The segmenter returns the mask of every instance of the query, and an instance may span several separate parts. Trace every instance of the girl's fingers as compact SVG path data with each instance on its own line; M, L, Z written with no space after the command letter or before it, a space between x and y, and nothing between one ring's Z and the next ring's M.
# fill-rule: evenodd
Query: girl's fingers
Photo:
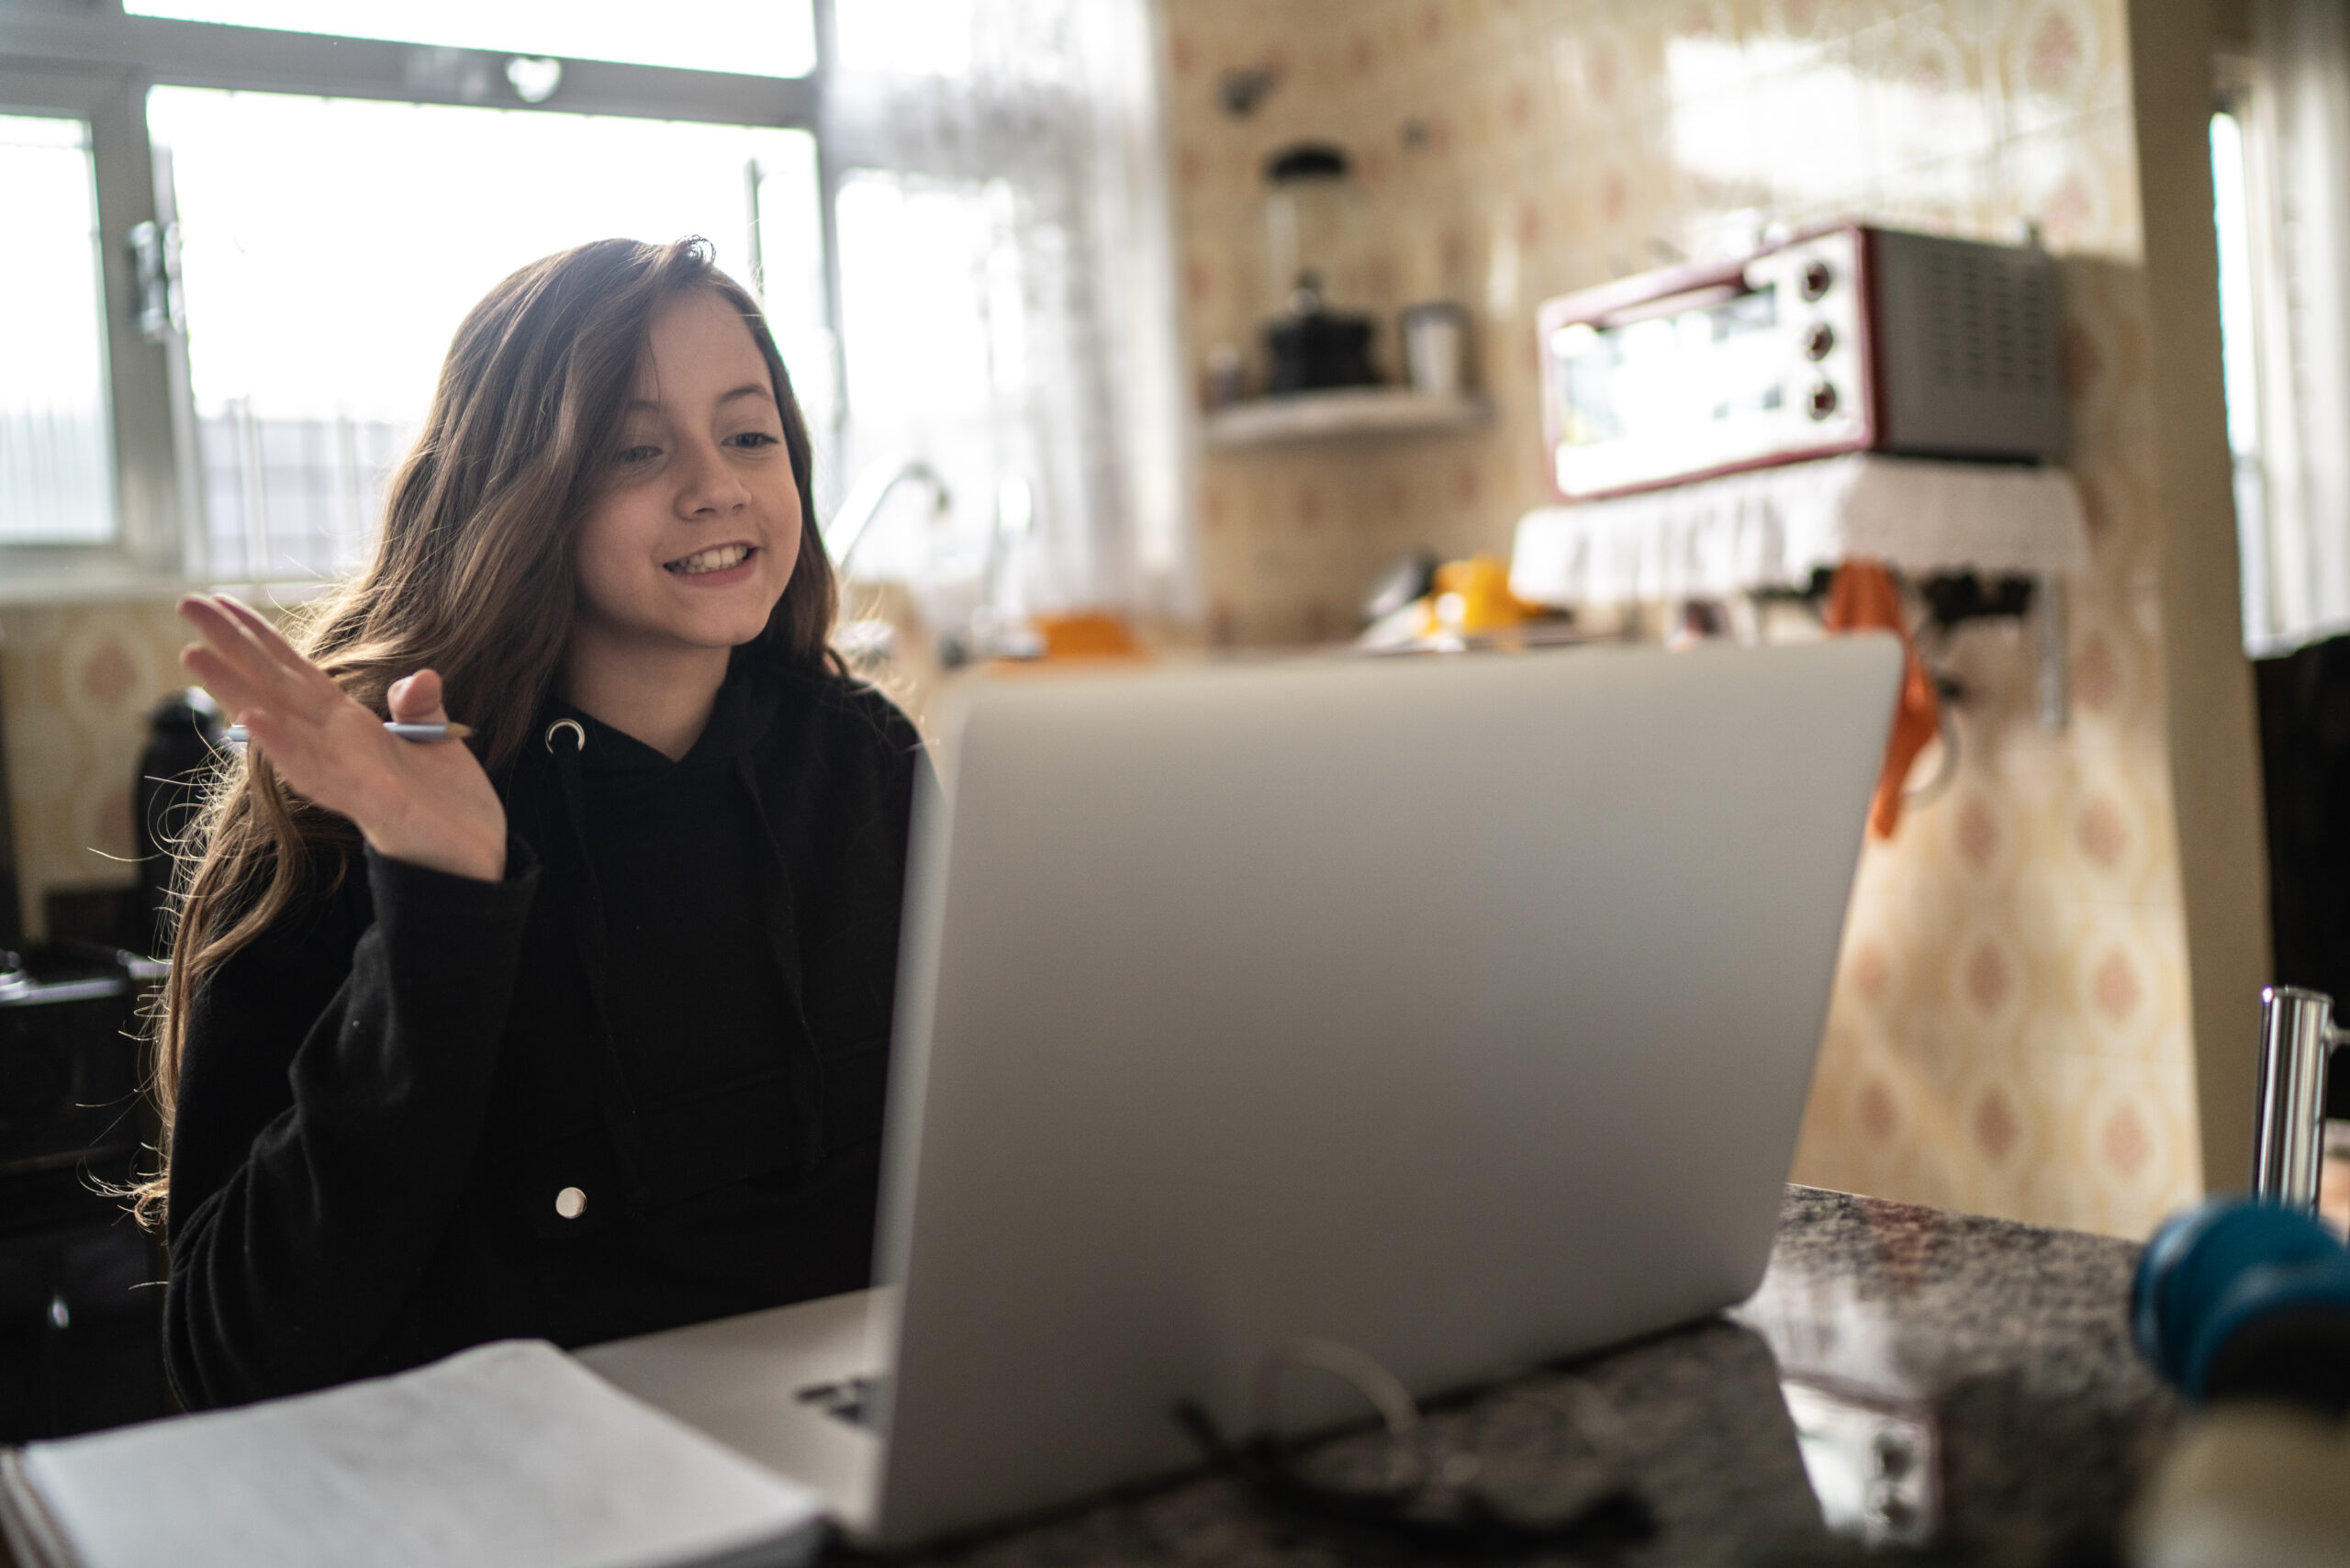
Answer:
M264 708L250 707L236 711L233 716L244 731L247 743L260 746L290 781L294 781L287 766L290 761L297 770L301 767L301 748L299 741L275 713Z
M182 665L221 702L233 722L243 726L249 738L262 745L291 778L294 771L308 771L305 765L314 748L315 725L292 725L267 704L266 698L245 681L213 650L197 644L183 651ZM297 780L297 787L310 794L312 779Z
M250 683L270 693L272 701L285 711L320 722L343 695L330 678L304 658L255 611L224 596L193 596L182 603L182 614L198 627L224 657L237 665Z
M315 727L288 720L266 709L256 708L239 715L250 742L267 756L280 777L297 794L326 809L357 818L368 791L363 778L351 772L330 750L321 750Z
M265 707L251 707L237 712L236 719L244 728L248 741L266 754L282 777L300 793L327 805L321 795L332 792L317 768L319 758L308 726L289 722L282 715Z
M179 599L176 612L201 635L216 645L234 645L243 640L241 627L216 601L206 596L190 595Z
M387 692L387 703L392 719L404 722L445 722L449 718L442 706L442 690L437 673L428 669L416 672L394 683Z
M255 610L232 599L221 595L217 601L249 646L279 675L313 697L319 696L321 684L331 689L333 685Z
M219 659L236 669L249 685L264 688L282 673L275 660L249 634L241 622L223 609L218 601L193 595L180 603L180 614L201 634Z
M230 596L217 596L217 601L228 614L240 622L246 633L274 661L292 670L315 672L316 668L267 619L253 609Z
M214 647L202 644L189 645L181 653L180 664L233 715L260 705L264 698L262 689Z

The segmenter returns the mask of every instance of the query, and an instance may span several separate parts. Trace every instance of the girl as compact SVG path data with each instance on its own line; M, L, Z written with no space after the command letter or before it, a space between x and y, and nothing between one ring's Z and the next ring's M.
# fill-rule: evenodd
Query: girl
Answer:
M192 596L180 610L202 637L183 660L252 737L195 835L160 1036L169 1163L140 1201L168 1214L167 1364L187 1406L237 1402L399 1369L502 1335L587 1343L863 1286L868 1280L906 829L919 741L901 714L827 656L835 584L811 517L809 441L784 368L754 300L712 266L705 247L605 241L545 259L501 282L458 329L419 444L391 485L374 564L311 616L298 648L232 599ZM470 743L396 740L382 721L443 722L455 713L472 727Z

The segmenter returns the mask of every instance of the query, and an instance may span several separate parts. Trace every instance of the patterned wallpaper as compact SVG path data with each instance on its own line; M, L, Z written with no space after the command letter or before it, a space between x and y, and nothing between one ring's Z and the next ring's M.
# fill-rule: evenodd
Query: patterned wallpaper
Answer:
M1497 413L1483 432L1393 443L1209 454L1202 481L1202 556L1213 634L1227 642L1285 642L1347 634L1377 566L1410 546L1507 552L1516 518L1545 500L1531 313L1542 298L1689 255L1722 254L1764 228L1847 216L1986 239L2017 239L2029 219L2065 262L2067 373L2094 566L2070 590L2074 722L2060 734L2037 726L2029 650L2012 625L1964 628L1937 660L1966 681L1954 781L1863 858L1796 1174L1807 1182L2037 1221L2139 1235L2199 1184L2175 829L2165 765L2143 296L2123 0L1167 0L1167 74L1192 366L1220 344L1250 349L1266 295L1260 167L1265 151L1306 136L1337 140L1356 155L1364 213L1330 280L1336 303L1377 312L1391 353L1395 308L1420 297L1457 297L1478 313L1483 380ZM1231 115L1219 100L1228 73L1256 70L1276 83L1251 114Z
M119 603L12 607L0 611L0 698L23 917L29 935L46 932L42 899L48 891L128 886L135 882L132 791L150 713L167 695L187 684L176 660L186 639L167 599Z

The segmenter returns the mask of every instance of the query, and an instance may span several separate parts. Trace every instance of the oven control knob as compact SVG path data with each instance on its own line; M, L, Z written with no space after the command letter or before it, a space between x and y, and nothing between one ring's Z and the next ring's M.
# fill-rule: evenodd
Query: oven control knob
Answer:
M1825 359L1835 346L1836 337L1833 330L1827 322L1816 322L1808 328L1804 337L1803 347L1807 358L1815 363Z
M1803 298L1808 302L1817 302L1828 293L1833 281L1833 271L1825 260L1815 259L1807 263L1801 275L1800 291Z
M1809 416L1816 420L1826 420L1835 412L1839 405L1839 395L1833 384L1823 380L1814 385L1808 396L1807 407Z

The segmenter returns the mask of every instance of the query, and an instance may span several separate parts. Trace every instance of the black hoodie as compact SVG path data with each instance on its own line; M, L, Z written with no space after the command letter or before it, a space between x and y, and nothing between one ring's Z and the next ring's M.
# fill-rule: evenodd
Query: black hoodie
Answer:
M919 740L903 715L869 688L740 655L701 737L679 762L560 703L548 708L503 789L511 834L505 880L488 884L365 854L320 867L311 893L207 979L190 1007L173 1135L165 1352L179 1395L191 1407L235 1403L396 1371L492 1338L527 1334L580 1345L864 1286L868 1281L907 829Z

